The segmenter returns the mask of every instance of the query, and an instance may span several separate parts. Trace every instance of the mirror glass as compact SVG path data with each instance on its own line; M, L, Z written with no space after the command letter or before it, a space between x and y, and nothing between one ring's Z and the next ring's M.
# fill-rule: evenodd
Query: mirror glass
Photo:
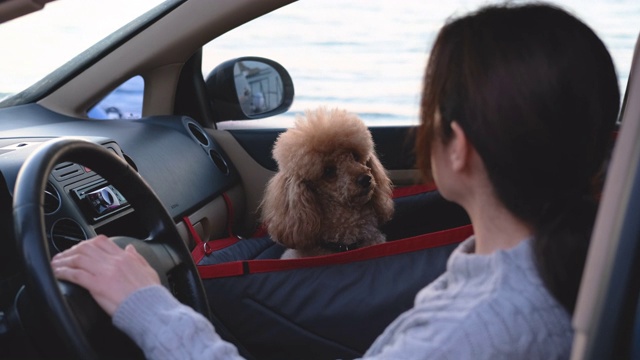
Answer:
M253 115L265 113L273 110L282 104L283 98L283 85L281 77L273 67L262 62L256 61L238 61L234 66L234 74L235 86L239 102L243 111L247 115Z

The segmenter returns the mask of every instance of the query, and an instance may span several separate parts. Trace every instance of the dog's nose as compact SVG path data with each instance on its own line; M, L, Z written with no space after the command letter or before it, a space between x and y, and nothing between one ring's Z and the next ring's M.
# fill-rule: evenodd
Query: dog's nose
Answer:
M361 187L366 188L370 187L371 183L371 176L367 175L361 175L357 178L357 182Z

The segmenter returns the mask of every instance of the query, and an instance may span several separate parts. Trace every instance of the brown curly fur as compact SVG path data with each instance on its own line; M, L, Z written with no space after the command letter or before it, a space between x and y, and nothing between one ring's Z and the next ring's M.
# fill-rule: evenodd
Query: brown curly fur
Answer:
M361 247L385 242L385 236L379 230L379 226L390 219L393 213L393 207L391 183L375 152L372 137L366 125L355 115L343 110L320 108L314 111L306 111L306 117L297 117L294 127L281 134L274 145L273 156L278 163L279 171L268 183L261 205L262 220L272 238L287 248L282 258L295 258L332 253L319 245L324 242L338 242L349 245L359 242ZM367 176L371 180L368 186Z

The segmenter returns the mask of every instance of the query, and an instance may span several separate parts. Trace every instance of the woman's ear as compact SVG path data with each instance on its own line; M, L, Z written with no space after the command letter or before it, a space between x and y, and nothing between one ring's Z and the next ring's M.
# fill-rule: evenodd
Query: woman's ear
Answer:
M452 136L448 144L448 153L452 168L455 171L460 171L469 166L471 145L469 142L461 126L455 121L451 122Z

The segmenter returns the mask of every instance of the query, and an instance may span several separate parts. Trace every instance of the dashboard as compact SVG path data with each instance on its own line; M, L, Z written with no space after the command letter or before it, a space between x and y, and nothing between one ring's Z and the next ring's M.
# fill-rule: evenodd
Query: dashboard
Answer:
M163 116L134 120L92 120L71 118L51 112L35 104L0 111L0 292L0 308L8 306L20 283L19 262L12 221L12 194L20 168L33 150L48 140L62 136L79 137L99 144L125 161L140 174L155 192L176 224L179 232L185 242L191 246L191 239L183 221L186 216L204 239L215 238L226 230L227 210L222 194L241 207L244 200L239 175L222 149L197 122L185 116ZM98 234L110 236L128 236L144 239L149 231L140 227L136 212L118 190L90 168L65 161L54 166L43 194L44 217L50 252L54 254Z

